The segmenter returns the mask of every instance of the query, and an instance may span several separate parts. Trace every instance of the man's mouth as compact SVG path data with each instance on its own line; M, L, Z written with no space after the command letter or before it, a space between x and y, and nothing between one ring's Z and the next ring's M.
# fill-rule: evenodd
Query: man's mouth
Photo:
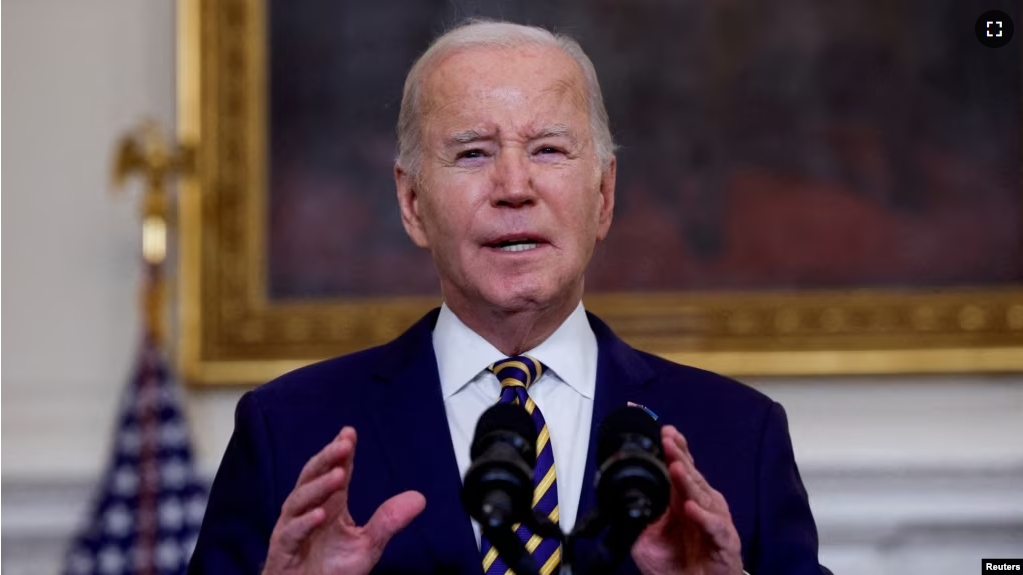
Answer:
M540 244L536 242L522 241L524 242L511 242L503 243L497 246L499 250L507 252L519 252L537 248Z
M488 243L487 247L499 250L505 252L521 252L539 248L544 242L537 238L521 237L523 238L508 238L502 239Z

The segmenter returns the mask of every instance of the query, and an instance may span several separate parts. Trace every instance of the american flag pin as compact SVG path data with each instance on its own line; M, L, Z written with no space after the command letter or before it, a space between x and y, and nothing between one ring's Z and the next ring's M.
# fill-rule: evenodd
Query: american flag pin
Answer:
M652 410L645 406L634 402L629 401L626 406L639 408L643 410L655 420L658 420L658 416Z

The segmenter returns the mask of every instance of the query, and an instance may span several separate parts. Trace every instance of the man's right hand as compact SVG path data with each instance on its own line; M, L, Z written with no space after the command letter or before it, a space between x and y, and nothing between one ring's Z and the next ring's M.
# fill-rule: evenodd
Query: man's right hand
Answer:
M364 527L356 526L348 510L348 492L351 479L357 437L354 428L344 427L335 439L309 460L301 472L294 489L285 501L270 540L264 575L329 575L340 574L367 575L379 560L388 541L422 512L426 503L424 496L416 491L409 491L396 495L382 504Z

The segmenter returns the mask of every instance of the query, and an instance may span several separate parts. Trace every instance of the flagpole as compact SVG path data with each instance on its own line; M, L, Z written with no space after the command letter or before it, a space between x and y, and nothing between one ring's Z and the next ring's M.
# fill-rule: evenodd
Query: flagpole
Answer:
M139 296L143 326L141 346L117 417L109 464L101 479L87 521L69 543L63 571L67 575L91 575L128 572L145 575L187 575L188 561L195 547L207 501L207 487L195 472L185 413L162 348L167 340L165 264L173 212L169 188L172 177L192 174L195 164L193 150L167 141L154 122L149 121L124 135L117 143L112 173L114 189L122 188L128 179L138 176L145 183L141 205L141 252L144 275Z
M160 446L160 376L162 347L166 339L165 312L166 281L164 275L164 265L167 257L169 208L167 182L171 177L189 174L194 167L194 156L190 148L169 145L155 121L146 121L118 142L113 175L115 189L121 188L130 176L140 175L146 185L141 203L143 279L140 299L143 322L143 347L138 368L136 413L140 439L138 463L137 552L141 554L136 563L140 575L155 575L157 560L155 554L159 544Z

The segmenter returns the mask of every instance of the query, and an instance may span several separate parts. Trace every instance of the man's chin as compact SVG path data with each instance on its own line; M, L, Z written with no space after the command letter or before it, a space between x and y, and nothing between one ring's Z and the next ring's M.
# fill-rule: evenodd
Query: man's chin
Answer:
M545 286L516 286L512 285L504 288L496 287L484 294L484 298L492 308L509 313L536 311L542 311L563 303L570 294L565 290L560 290Z

